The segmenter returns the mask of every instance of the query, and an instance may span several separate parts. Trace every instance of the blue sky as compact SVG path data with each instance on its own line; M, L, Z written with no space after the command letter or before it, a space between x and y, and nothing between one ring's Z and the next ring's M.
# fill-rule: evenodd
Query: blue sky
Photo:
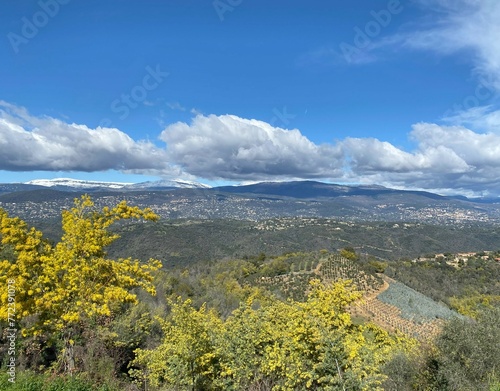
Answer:
M370 183L409 189L425 189L445 194L500 195L500 111L498 95L500 88L500 4L495 0L407 0L307 1L219 0L211 1L11 0L3 3L0 18L0 183L60 177L130 182L137 182L159 178L183 178L211 184L272 180L310 179L344 183Z

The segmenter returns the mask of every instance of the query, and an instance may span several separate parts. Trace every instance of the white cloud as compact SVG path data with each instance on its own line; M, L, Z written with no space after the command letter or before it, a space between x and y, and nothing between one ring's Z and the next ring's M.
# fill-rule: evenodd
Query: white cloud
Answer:
M265 122L240 118L233 115L210 116L197 115L190 124L179 122L168 126L159 137L167 143L167 150L169 158L189 173L202 177L212 179L249 180L282 177L325 178L338 176L341 172L342 156L340 148L329 145L316 145L301 134L298 129L288 130L272 126Z
M436 124L420 123L413 126L410 136L416 143L416 149L410 153L396 147L389 143L373 139L357 139L349 138L341 142L347 156L349 156L351 169L348 177L352 180L356 178L363 182L380 184L394 187L426 189L443 191L445 189L452 189L456 192L471 194L500 194L500 135L493 133L477 133L462 126L441 126Z
M47 116L41 117L31 116L25 109L0 100L0 169L15 171L44 170L51 171L98 171L112 169L120 170L129 169L141 170L156 169L167 169L167 164L165 151L146 141L135 141L126 134L115 128L100 128L92 129L84 125L67 123Z
M500 110L495 110L491 104L487 106L481 106L473 107L467 110L460 111L448 116L444 117L442 121L456 125L464 125L469 126L477 130L496 133L496 134L500 134Z
M395 147L391 144L387 142L383 142L376 139L361 139L349 138L342 142L352 160L353 170L360 173L378 171L391 172L395 173L402 172L408 172L423 171L436 173L443 172L461 172L470 170L467 163L462 159L452 150L442 145L431 146L415 153L409 153Z
M434 124L421 123L414 126L411 135L419 144L419 148L423 150L427 150L441 146L445 147L452 151L465 162L470 166L476 169L484 169L487 167L500 168L500 135L492 133L477 133L464 127L458 126L441 126Z
M426 8L431 9L433 13L432 22L427 26L400 37L406 46L415 48L435 51L439 53L448 54L462 52L466 55L472 54L475 68L485 83L500 91L500 30L500 3L496 0L419 0L418 2Z
M241 118L233 115L196 115L190 124L179 122L167 126L159 137L168 144L166 150L144 141L135 141L118 129L106 128L92 129L84 125L71 124L49 117L33 117L23 108L0 101L0 169L14 171L44 170L49 171L97 171L113 169L128 173L176 177L195 180L201 178L213 180L250 181L298 179L329 179L335 181L378 184L390 187L436 190L442 193L459 192L463 194L500 195L500 134L492 132L478 133L464 126L447 126L425 123L415 124L408 135L415 144L414 151L406 151L387 142L372 138L347 138L335 144L315 144L296 129L290 130L279 128L258 120Z
M473 73L479 81L474 94L463 98L463 104L445 114L443 121L451 126L422 123L414 125L410 137L416 144L415 150L410 152L397 148L389 143L373 139L346 139L341 143L350 161L350 177L358 175L361 181L397 186L430 189L456 189L469 194L473 192L477 194L485 193L500 194L500 110L493 104L485 105L487 101L494 102L493 94L500 91L500 2L496 0L414 0L428 12L426 17L403 26L407 30L378 40L369 50L410 49L432 51L441 55L459 55L472 61Z

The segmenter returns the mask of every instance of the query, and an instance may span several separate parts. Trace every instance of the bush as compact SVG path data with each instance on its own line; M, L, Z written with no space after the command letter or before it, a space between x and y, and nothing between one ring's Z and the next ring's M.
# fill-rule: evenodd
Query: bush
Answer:
M498 370L500 366L500 325L498 321L500 314L500 309L494 308L485 311L479 315L476 321L460 319L455 319L449 322L436 342L439 350L438 359L440 363L440 370L446 378L452 389L469 390L473 391L494 389L500 381Z
M436 345L428 350L424 349L418 356L397 355L383 368L388 378L384 386L386 391L428 390L451 391L500 391L500 377L498 371L500 364L500 328L498 320L500 316L500 309L494 308L482 312L476 320L461 318L454 318L446 323L443 331L436 340Z
M0 390L17 391L114 391L119 389L107 384L95 385L92 381L86 378L82 375L70 376L55 376L36 374L32 372L25 371L16 373L15 383L11 383L8 379L10 378L5 372L0 374Z

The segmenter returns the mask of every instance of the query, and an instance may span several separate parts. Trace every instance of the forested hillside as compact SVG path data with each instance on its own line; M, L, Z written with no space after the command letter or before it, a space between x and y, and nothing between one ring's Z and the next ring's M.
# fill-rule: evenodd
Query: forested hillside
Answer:
M351 246L317 250L295 242L292 248L271 254L245 250L238 256L215 257L219 241L210 242L221 226L189 222L161 225L152 211L121 203L111 208L97 208L89 197L83 197L62 215L62 238L49 240L22 221L0 210L0 282L6 289L0 294L2 331L0 356L3 372L0 376L0 389L23 390L327 390L499 390L500 338L499 313L498 253L480 254L458 264L449 253L438 261L382 260ZM178 240L179 227L209 228L197 245L194 232L178 249L189 251L190 239L210 257L161 266L165 252L158 244ZM158 247L140 255L106 251L133 237L126 234L143 230L159 233L145 244ZM227 222L233 231L270 231ZM226 245L232 250L241 233L226 237ZM311 225L318 232L326 226ZM141 222L134 225L127 223L133 219ZM14 372L9 366L14 356ZM355 229L348 224L341 229ZM16 338L11 346L13 329Z
M353 247L359 253L364 253L388 260L396 260L404 257L412 259L431 253L479 252L483 250L499 250L500 227L496 226L450 226L413 223L353 222L331 219L305 218L281 218L255 222L236 220L161 220L154 223L121 223L111 228L122 237L110 245L109 252L113 257L133 257L145 260L152 258L161 259L165 267L170 267L195 263L199 261L214 260L230 257L243 257L263 253L276 256L286 252L301 251L318 251L322 249L333 251L346 247ZM51 240L57 241L61 234L61 220L48 219L31 223L39 229Z

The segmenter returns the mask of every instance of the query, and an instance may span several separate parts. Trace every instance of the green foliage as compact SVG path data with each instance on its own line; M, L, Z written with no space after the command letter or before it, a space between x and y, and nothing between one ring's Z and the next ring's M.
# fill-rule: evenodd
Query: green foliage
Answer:
M278 257L269 262L264 265L262 269L261 274L267 276L272 277L283 274L287 273L289 270L289 266L286 262L282 257Z
M466 316L473 318L477 318L481 312L494 307L500 307L500 295L493 295L481 294L476 291L472 291L460 298L454 297L450 297L450 305L460 313Z
M72 376L59 376L41 375L30 372L20 372L16 374L16 378L14 383L8 381L8 376L4 373L0 373L0 390L11 391L116 391L123 390L118 385L114 385L107 383L97 384L95 380L90 380L88 377L80 375Z
M373 269L376 273L384 273L385 270L387 266L387 262L383 262L375 260L372 260L368 262L369 264Z
M479 314L477 321L460 320L456 319L448 323L443 332L436 343L439 352L437 357L440 364L440 371L447 380L450 390L458 389L468 391L489 390L491 385L500 383L500 322L500 308L493 308Z
M388 376L383 385L385 391L410 391L414 390L415 379L417 379L419 370L418 365L408 354L398 353L384 366L383 371Z
M500 264L492 260L472 259L455 267L442 262L428 261L412 262L398 261L388 263L385 274L426 295L438 302L443 302L452 307L451 298L455 298L453 302L457 311L463 305L469 306L474 303L457 302L456 299L463 299L468 297L481 295L492 296L500 296ZM476 304L480 304L483 300L479 300ZM469 311L474 309L469 307Z
M385 387L387 391L416 390L455 391L488 391L497 390L500 383L500 375L499 371L500 363L500 326L498 320L500 316L500 309L493 308L480 313L477 320L454 318L447 323L442 333L438 336L435 345L421 351L419 355L402 355L396 356L385 366L384 370L388 377L385 383Z
M356 253L355 249L352 247L344 247L340 252L340 256L341 256L352 261L355 261L359 259L359 257Z

